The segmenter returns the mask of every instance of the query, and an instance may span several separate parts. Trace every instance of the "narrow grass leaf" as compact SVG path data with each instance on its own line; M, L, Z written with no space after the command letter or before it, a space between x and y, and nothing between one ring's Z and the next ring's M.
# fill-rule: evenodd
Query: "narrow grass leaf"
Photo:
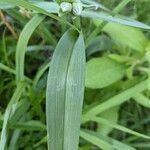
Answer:
M105 119L98 117L91 117L91 120L96 122L101 123L105 125L109 126L121 131L134 135L142 138L149 139L150 139L150 136L147 136L145 135L132 130L120 125L116 124L113 123Z
M62 37L58 43L55 50L52 60L48 77L47 87L46 102L47 129L48 129L48 149L67 150L77 150L78 148L79 137L80 125L80 121L82 108L84 89L84 85L85 63L85 51L83 38L81 33L77 39L77 33L73 30L68 30Z
M139 94L136 94L133 98L136 102L145 107L150 108L150 99L143 95L144 94L137 93Z
M82 135L83 133L83 132L92 136L96 139L100 141L103 140L109 144L111 145L111 146L110 150L134 150L136 149L132 147L126 144L125 144L122 142L116 140L107 136L104 136L98 133L88 130L82 130ZM106 149L101 147L99 145L99 144L100 143L96 143L97 146L101 148L104 149ZM90 141L88 141L94 144L92 140Z
M140 28L146 29L150 29L150 26L140 22L124 17L117 15L119 16L114 17L111 15L107 13L101 12L97 12L85 10L83 12L82 10L81 16L84 17L92 18L103 20L105 21L117 23L129 26Z
M82 131L80 131L80 136L84 139L91 143L104 150L112 150L111 144L110 144L104 140L99 138L92 134L85 131L80 130Z
M125 90L125 91L122 92L117 95L114 96L102 103L95 105L97 106L92 106L90 107L86 110L85 111L83 115L83 122L85 122L89 120L86 118L93 116L100 114L100 113L113 107L121 104L128 100L136 94L145 90L146 88L147 90L147 80L144 80L130 88Z
M15 6L15 5L4 2L0 2L0 9L8 9L16 7Z
M25 87L25 83L24 82L20 82L17 87L17 88L10 101L7 107L4 115L4 119L2 129L0 141L0 146L1 150L4 150L6 146L7 138L8 134L7 132L8 128L8 124L10 116L14 113L13 110L13 104L14 106L16 102L17 103L21 96L23 92Z
M18 41L17 45L16 56L16 77L17 83L22 80L24 80L24 68L25 60L24 62L25 58L25 53L27 49L27 45L30 38L32 34L39 24L44 20L45 16L39 15L35 15L26 25L21 33L21 34Z

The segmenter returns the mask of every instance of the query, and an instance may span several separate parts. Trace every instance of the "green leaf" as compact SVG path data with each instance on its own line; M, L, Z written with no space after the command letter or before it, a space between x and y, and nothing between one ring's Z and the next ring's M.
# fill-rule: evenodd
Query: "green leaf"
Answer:
M80 136L89 142L90 142L100 148L104 150L111 150L112 149L111 144L110 144L104 140L99 138L94 135L90 133L90 135L88 132L84 131L81 130L80 132Z
M98 117L91 117L91 121L93 121L104 124L105 125L112 127L116 129L127 133L132 134L139 137L147 139L150 139L150 136L145 135L132 130L120 125L116 124L113 123L105 119Z
M54 2L50 2L38 1L33 1L33 4L38 7L45 10L46 11L50 13L58 13L60 8L58 4Z
M118 111L119 111L119 107L117 106L118 107L114 107L110 109L108 110L110 111L107 110L103 112L99 115L100 117L110 121L111 123L116 124L118 120L119 116ZM113 130L113 127L109 126L108 126L105 124L99 123L98 126L97 132L101 134L106 136L107 135Z
M85 63L85 52L84 41L81 33L77 39L77 33L73 30L68 30L62 37L58 43L54 53L50 67L50 70L48 76L47 88L46 101L46 113L47 119L48 141L48 148L56 150L77 150L78 148L79 137L80 125L80 120L82 108L83 99L84 91L84 85Z
M84 17L93 18L102 20L112 22L121 24L134 27L146 29L150 29L150 26L140 22L130 19L126 17L120 16L119 15L116 17L114 17L107 13L101 12L97 12L85 10L83 12L82 10L81 16Z
M32 2L27 1L23 0L12 0L14 1L10 0L0 0L0 2L5 2L16 5L16 6L20 6L26 8L27 10L31 10L41 14L43 14L57 20L62 23L64 23L68 25L78 31L78 30L75 26L68 22L64 19L61 17L59 17L54 14L52 14L53 12L50 13L50 11L48 11L42 8L43 7L35 6L37 5Z
M146 88L147 90L147 80L146 80L144 81L143 81L135 85L134 86L129 88L122 92L114 96L102 103L98 104L95 105L97 106L91 106L85 110L83 117L83 122L85 122L89 120L89 117L97 115L104 111L105 111L115 106L117 106L121 104L130 99L130 98L136 96L134 95L145 90Z
M16 7L15 6L15 5L4 2L0 2L0 9L8 9Z
M108 23L103 29L103 31L107 33L115 43L116 44L121 47L124 48L128 47L138 51L141 52L145 51L145 48L148 42L148 41L144 35L141 31L135 28L130 27L126 26L113 23ZM96 20L94 20L95 25L98 26L100 25L102 21Z
M82 130L81 133L81 137L97 146L100 148L104 149L105 150L115 150L113 149L118 150L135 150L134 148L128 145L123 143L123 142L118 141L112 138L98 134L95 132L87 130Z
M32 34L39 24L44 20L45 16L41 15L35 15L26 25L21 33L17 44L16 57L16 77L17 83L22 80L24 80L24 67L25 53L27 49L27 45L30 38Z
M137 94L133 97L136 102L145 107L150 108L150 99L145 96L142 94L139 93Z
M122 65L108 58L104 57L100 58L94 58L87 62L86 69L86 76L85 83L86 87L94 89L98 88L102 88L108 86L117 81L121 79L123 76L125 72L125 68L124 65Z
M17 87L17 89L16 89L14 94L13 95L7 107L4 115L4 119L2 129L0 141L0 146L1 150L4 150L6 146L7 139L8 133L8 124L10 117L14 114L15 110L15 106L16 104L19 100L23 92L25 87L25 83L24 82L20 82Z

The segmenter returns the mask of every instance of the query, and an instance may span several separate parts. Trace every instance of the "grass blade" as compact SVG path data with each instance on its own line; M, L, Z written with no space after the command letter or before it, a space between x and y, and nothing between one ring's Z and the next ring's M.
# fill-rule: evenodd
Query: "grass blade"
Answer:
M27 47L28 42L32 34L39 24L44 20L45 16L39 15L37 15L33 17L26 25L21 33L21 34L18 41L17 45L16 56L16 77L17 83L22 80L24 80L24 64L25 54Z
M4 120L1 134L0 142L0 146L1 150L4 150L6 145L7 140L7 136L8 124L10 116L14 113L13 106L20 98L23 92L25 87L25 83L24 82L20 82L18 85L18 86L9 103L6 109L4 116Z
M81 15L83 17L93 18L102 20L112 22L121 24L134 27L146 29L150 29L150 26L140 22L130 19L126 17L120 16L119 15L115 17L113 17L113 16L103 12L96 12L92 11L84 10Z
M81 33L77 40L76 32L72 30L68 30L63 36L60 40L55 50L50 69L48 76L46 103L47 126L48 130L48 148L56 150L77 150L78 148L79 135L80 125L80 119L82 108L84 88L84 84L85 62L85 55L84 42Z
M147 139L150 139L150 136L147 136L145 135L132 130L120 125L116 124L113 123L105 119L98 117L92 117L91 120L93 121L97 121L95 122L101 123L114 128L121 131L131 134L132 134L139 137Z
M144 91L147 87L147 80L143 81L130 88L119 94L114 96L115 97L112 97L106 101L95 106L92 106L92 108L87 108L89 109L85 111L83 117L83 122L84 122L88 121L88 117L94 116L97 115L106 110L108 110L108 109L121 104L128 100L136 94L134 93L138 93Z

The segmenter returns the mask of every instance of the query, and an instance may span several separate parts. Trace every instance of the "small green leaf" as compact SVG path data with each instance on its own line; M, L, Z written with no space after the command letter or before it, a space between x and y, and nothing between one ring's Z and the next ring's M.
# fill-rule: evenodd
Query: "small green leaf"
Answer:
M102 88L108 86L113 83L121 79L123 76L125 72L125 68L124 65L122 65L108 58L104 57L100 58L96 58L92 59L87 63L86 68L86 76L85 83L86 87L95 89L98 88Z

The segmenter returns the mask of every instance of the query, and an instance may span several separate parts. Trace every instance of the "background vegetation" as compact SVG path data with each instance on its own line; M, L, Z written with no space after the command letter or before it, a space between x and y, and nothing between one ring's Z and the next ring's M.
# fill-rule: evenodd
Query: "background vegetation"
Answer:
M111 149L118 150L149 150L150 148L150 84L150 30L139 29L114 23L105 23L100 20L81 18L81 25L86 45L86 58L87 62L86 67L85 90L81 129L80 134L80 139L79 150L94 150L103 149L107 150ZM0 4L0 94L0 116L1 140L0 144L9 150L33 150L31 149L43 150L47 150L46 114L45 110L46 100L46 91L48 71L48 67L57 43L68 27L65 23L62 23L49 17L37 16L34 20L30 21L33 16L36 16L36 12L31 12L22 8L16 7L8 9L4 9L4 5ZM131 0L118 12L114 9L123 1L119 0L101 0L99 2L111 10L112 14L118 13L129 17L144 23L150 25L150 0ZM19 83L16 90L16 82L20 81L22 76L23 72L16 72L16 65L25 67L25 82ZM24 64L22 54L26 51L25 63ZM21 49L21 54L16 50ZM28 42L27 49L25 48Z

